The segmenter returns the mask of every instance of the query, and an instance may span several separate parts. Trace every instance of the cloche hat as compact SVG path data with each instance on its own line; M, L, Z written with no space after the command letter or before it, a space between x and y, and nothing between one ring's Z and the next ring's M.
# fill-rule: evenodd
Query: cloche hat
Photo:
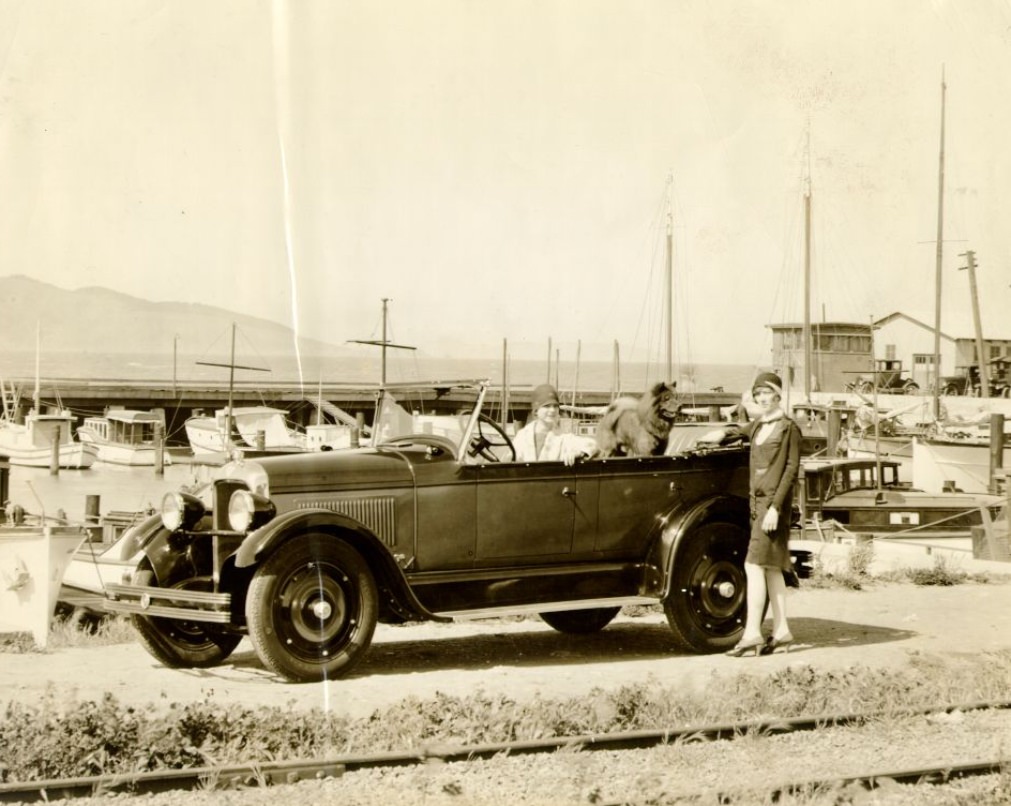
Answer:
M756 377L752 386L752 391L753 395L759 388L768 388L778 395L782 397L782 381L778 375L772 372L763 372Z
M550 404L560 405L560 401L556 389L550 384L541 384L533 389L531 400L531 409L535 411L542 406Z

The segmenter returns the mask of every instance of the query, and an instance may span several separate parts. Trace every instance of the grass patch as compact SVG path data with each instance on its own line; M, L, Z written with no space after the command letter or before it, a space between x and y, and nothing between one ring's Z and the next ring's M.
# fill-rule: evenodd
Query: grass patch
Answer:
M100 701L70 702L52 690L38 704L7 704L0 720L0 761L10 782L247 762L421 749L427 746L502 742L634 730L680 728L748 719L823 714L882 712L1006 698L1011 669L1011 650L967 659L914 658L910 667L900 672L859 667L843 671L819 671L807 666L789 667L766 677L743 674L730 678L714 678L703 692L688 692L656 683L632 684L613 691L596 690L586 697L563 699L536 698L522 703L503 696L480 693L464 696L440 694L428 699L408 698L365 719L350 719L315 710L299 711L286 706L246 710L215 702L211 694L201 702L164 709L125 707L109 694Z

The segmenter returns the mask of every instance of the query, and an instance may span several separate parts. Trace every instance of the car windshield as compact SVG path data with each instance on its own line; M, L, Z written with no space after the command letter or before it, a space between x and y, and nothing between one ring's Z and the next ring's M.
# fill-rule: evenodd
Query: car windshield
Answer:
M453 383L408 386L390 385L383 388L378 401L372 432L372 445L377 445L401 438L423 434L443 437L451 441L457 450L457 455L463 455L460 449L472 432L475 414L480 412L487 386L487 381L458 381Z

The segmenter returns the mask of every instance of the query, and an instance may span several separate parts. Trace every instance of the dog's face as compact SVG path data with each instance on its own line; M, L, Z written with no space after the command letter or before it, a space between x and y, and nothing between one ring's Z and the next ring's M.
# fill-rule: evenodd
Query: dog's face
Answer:
M650 391L650 407L654 414L663 420L672 421L676 418L680 404L677 399L676 390L676 384L661 382L654 385Z

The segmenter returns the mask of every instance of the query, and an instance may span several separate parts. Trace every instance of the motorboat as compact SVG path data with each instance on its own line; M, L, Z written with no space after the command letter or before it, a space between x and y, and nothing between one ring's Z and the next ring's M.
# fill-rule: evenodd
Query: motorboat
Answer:
M0 418L0 454L7 456L12 465L35 467L51 467L55 450L59 468L82 469L90 467L97 458L97 449L95 445L76 440L74 432L75 416L68 408L42 413L32 409L25 416L23 422L18 422L7 416Z
M1007 500L1002 496L982 493L948 492L924 492L899 479L899 462L890 460L839 458L803 461L801 467L802 512L806 518L816 521L831 520L850 532L912 536L927 534L935 536L939 534L969 536L971 527L984 524L984 509L990 520L997 520Z
M158 412L123 410L108 410L103 417L86 417L77 432L81 442L95 446L98 462L132 466L152 466L156 464L158 450L162 450L162 462L166 465L171 464L171 458L161 443L161 436L164 432L164 420Z

